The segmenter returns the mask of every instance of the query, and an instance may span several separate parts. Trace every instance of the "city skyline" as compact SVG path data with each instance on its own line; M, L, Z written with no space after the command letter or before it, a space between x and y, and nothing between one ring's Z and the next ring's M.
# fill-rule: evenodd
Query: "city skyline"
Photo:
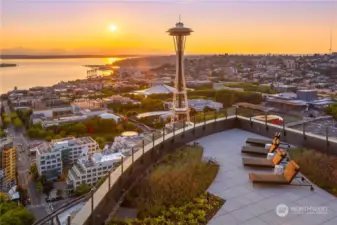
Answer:
M164 32L177 21L180 13L185 26L193 27L194 33L186 47L186 54L210 54L214 53L247 54L297 54L328 53L330 46L330 34L332 34L332 50L336 52L337 40L337 13L337 2L328 1L320 2L258 1L242 1L238 2L214 0L206 2L202 0L178 1L155 0L149 1L127 1L101 0L95 2L91 0L53 1L30 0L26 1L17 0L4 0L1 7L2 28L0 29L2 54L99 54L103 55L126 54L172 54L172 41Z

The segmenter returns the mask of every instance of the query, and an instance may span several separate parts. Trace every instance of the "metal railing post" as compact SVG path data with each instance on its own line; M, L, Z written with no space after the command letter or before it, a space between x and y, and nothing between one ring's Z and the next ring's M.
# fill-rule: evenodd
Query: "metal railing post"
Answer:
M305 141L306 139L306 127L305 129L306 123L305 125L306 122L306 120L303 124L303 137Z
M143 142L145 142L143 138L142 143L142 157L141 161L143 165L144 161L144 157L145 147L145 143Z
M162 148L164 148L165 134L165 129L163 126L162 131L162 146L161 144Z
M110 191L111 187L111 171L110 169L108 176L108 188Z
M134 148L133 146L131 150L132 152L132 165L134 162Z
M162 129L163 134L162 138L163 136L163 143L165 140L165 128Z
M214 114L215 121L216 123L217 119L217 110L215 110L214 112L215 116Z
M193 134L195 134L195 129L196 121L196 117L194 114L193 119Z
M70 214L67 218L67 225L71 225L71 217Z
M203 117L204 121L203 130L205 130L206 122L206 116L204 112L203 114L204 116Z
M92 191L91 202L91 224L94 225L95 224L94 221L94 191Z
M121 173L125 172L124 171L123 164L124 160L123 156L121 159Z
M283 119L282 117L283 121L283 134L285 138L286 136L285 123L284 117Z
M173 123L173 131L172 142L174 142L175 134L175 123Z
M329 127L327 126L325 131L326 145L326 153L329 154L329 144L330 146L329 141Z
M267 112L265 112L265 126L266 130L268 130L267 117Z
M154 133L152 133L152 137L153 149L155 144L154 141L155 143Z
M185 135L185 120L183 120L183 132L181 137L183 138Z
M237 119L238 116L238 107L236 106L235 109L235 113Z
M250 113L250 119L249 117L250 121L250 126L252 127L253 126L252 117L252 113Z

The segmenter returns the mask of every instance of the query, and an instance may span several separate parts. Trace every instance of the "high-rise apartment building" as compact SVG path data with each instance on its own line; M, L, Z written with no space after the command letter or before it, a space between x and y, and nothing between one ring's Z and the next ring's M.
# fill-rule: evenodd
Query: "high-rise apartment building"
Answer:
M16 184L16 152L12 139L8 138L3 138L1 139L0 140L0 190L2 191L6 191Z

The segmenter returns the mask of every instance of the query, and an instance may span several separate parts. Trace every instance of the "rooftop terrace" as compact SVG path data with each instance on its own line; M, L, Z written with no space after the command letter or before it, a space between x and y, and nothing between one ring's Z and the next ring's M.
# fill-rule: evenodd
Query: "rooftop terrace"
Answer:
M264 137L252 133L237 129L233 129L201 138L197 142L204 147L204 156L216 158L220 165L220 169L218 174L212 185L208 188L210 192L226 200L227 201L209 223L209 225L232 225L245 224L250 225L259 224L263 225L272 224L272 225L283 224L293 225L310 224L337 224L337 198L317 187L312 191L307 187L287 185L280 186L274 185L261 185L255 184L253 186L248 177L248 172L273 173L272 169L266 170L262 170L247 168L242 165L242 157L251 157L241 153L241 147L245 144L245 140L249 137L260 138ZM312 207L321 206L328 207L328 214L316 215L303 214L297 215L290 211L287 216L281 217L276 214L276 207L280 204L284 204L289 207L296 206Z
M172 132L172 131L144 146L142 151L136 151L133 157L129 157L116 170L112 171L109 177L95 192L92 197L93 201L88 201L83 208L75 217L71 224L94 224L103 222L116 207L116 203L121 197L124 188L128 188L148 167L152 163L162 155L186 143L197 140L204 148L205 156L210 156L216 159L221 165L220 172L209 189L210 192L223 198L227 201L209 224L213 225L241 224L292 224L296 225L305 224L336 224L337 218L337 201L335 197L317 187L312 191L307 187L283 186L251 185L247 174L252 170L247 169L242 166L242 155L240 149L245 143L245 139L249 137L270 137L276 132L282 131L281 141L287 142L293 145L311 148L330 154L337 154L337 143L336 139L316 135L281 126L251 120L241 116L229 116L206 121ZM292 208L289 208L289 214L283 218L276 215L276 206L280 204L285 204L289 207L296 206L314 207L319 206L327 207L327 214L321 215L296 215L291 212ZM264 173L269 172L264 169Z

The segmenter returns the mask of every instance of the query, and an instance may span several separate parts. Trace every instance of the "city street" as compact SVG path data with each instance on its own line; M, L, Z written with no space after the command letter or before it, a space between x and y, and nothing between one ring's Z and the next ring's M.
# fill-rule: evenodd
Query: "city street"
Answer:
M29 171L31 162L29 155L29 148L28 143L26 139L23 135L25 131L24 127L19 130L15 129L11 123L7 128L8 132L8 136L12 138L14 146L16 147L17 159L18 185L25 189L27 189L29 198L34 205L43 203L44 201L41 194L36 190L34 181L30 179ZM3 102L4 110L6 114L10 115L11 111L6 101Z
M48 215L54 211L54 210L59 208L64 205L69 204L67 203L73 200L71 198L67 198L69 199L66 199L51 203L45 203L37 205L30 205L26 207L28 209L34 213L36 220L42 219L44 217Z

